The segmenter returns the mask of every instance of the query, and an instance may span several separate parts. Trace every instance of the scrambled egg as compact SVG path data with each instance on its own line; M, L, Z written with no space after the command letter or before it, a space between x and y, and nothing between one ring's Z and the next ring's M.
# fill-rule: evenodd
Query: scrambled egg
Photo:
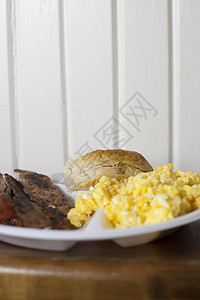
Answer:
M107 219L112 223L114 227L120 228L124 228L141 225L151 224L171 219L175 217L183 215L200 207L200 173L185 172L181 170L171 171L173 165L169 164L162 167L159 167L154 171L146 173L141 173L134 177L130 177L122 182L119 182L115 179L104 176L100 178L99 182L87 192L79 194L76 201L75 206L68 214L68 218L73 225L77 227L81 227L99 207L104 207Z

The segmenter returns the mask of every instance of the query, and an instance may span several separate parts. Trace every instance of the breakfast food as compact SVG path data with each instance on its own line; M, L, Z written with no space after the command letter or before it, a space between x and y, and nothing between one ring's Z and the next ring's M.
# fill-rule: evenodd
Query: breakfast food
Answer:
M38 206L31 202L29 196L25 193L22 185L16 180L11 176L5 173L5 177L8 188L9 194L5 196L4 197L4 201L6 196L9 204L10 202L13 212L13 216L11 217L16 217L21 220L21 225L25 227L42 228L49 226L51 224L49 219L43 214L41 210Z
M148 172L153 170L151 166L145 158L140 154L134 151L128 151L119 149L115 150L97 150L80 157L73 161L67 163L64 168L64 172L65 184L68 187L69 191L78 190L86 190L91 186L96 184L102 176L106 176L110 178L114 178L119 181L119 180L134 176L142 172Z
M117 228L125 228L134 226L151 224L168 220L192 211L200 207L200 173L185 172L181 170L171 171L173 164L169 164L162 167L159 167L154 171L146 173L141 173L135 176L131 176L120 183L116 178L112 178L105 176L101 177L98 183L87 192L79 194L76 201L75 208L71 209L68 215L70 222L77 227L81 227L99 207L104 207L105 214L108 220Z
M63 193L59 190L48 176L34 172L16 169L15 172L18 173L26 192L30 197L32 201L39 207L40 207L42 212L49 218L51 222L51 226L54 228L64 229L68 229L73 228L68 219L67 214L73 206L71 202L67 199Z
M5 182L3 178L3 176L0 172L0 194L5 192L7 187Z
M2 174L0 172L0 224L13 225L17 226L21 226L21 220L18 219L15 214L12 208L12 206L9 200L10 200L9 195L6 195L6 192L7 186Z
M13 225L17 226L21 226L21 220L18 219L15 214L12 208L11 201L11 196L7 195L6 196L6 192L7 186L2 174L0 172L0 224Z
M19 173L22 180L20 182L11 176L7 174L4 175L0 174L0 223L2 224L38 228L42 228L49 227L55 229L74 229L74 226L68 221L67 214L73 206L70 202L54 184L49 177L44 175L33 172L20 170L15 170Z

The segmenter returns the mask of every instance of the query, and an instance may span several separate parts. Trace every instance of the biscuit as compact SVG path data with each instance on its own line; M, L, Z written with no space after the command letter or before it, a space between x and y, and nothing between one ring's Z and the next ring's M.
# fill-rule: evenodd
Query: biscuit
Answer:
M64 175L65 184L68 188L69 191L78 190L87 190L90 186L94 186L103 175L108 177L115 178L118 180L124 179L130 176L134 176L142 172L148 172L153 171L152 167L144 157L140 154L134 151L131 151L119 149L114 150L110 149L106 150L98 150L91 152L72 161L67 163L63 169Z

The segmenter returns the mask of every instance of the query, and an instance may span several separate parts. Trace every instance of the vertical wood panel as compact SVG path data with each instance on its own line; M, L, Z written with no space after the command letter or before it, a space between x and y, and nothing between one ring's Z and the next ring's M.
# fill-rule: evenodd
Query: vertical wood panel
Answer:
M12 142L13 140L12 133L11 114L10 99L9 84L10 86L9 77L9 72L8 57L10 53L8 45L8 38L7 17L6 0L0 0L0 67L0 111L0 168L0 172L11 172L14 166L14 154L12 150L14 150L14 146Z
M138 151L147 157L154 167L168 162L170 158L169 147L170 147L169 112L169 93L169 72L170 67L169 62L168 25L168 2L158 0L146 1L127 0L123 1L118 1L118 24L119 34L118 38L119 44L118 50L119 56L119 119L121 123L133 137L128 141L127 132L121 130L121 139L127 140L126 148ZM145 107L142 111L141 106Z
M101 144L107 144L104 146L109 147L113 146L113 140L108 138L104 139L103 134L103 130L113 127L113 76L112 69L113 65L112 46L112 12L111 1L99 0L84 0L69 0L64 2L65 12L65 46L66 62L65 66L66 70L67 102L67 113L69 141L69 156L74 158L79 155L97 148L106 148Z
M59 12L58 5L58 1L52 0L41 1L39 0L33 1L29 0L27 1L16 1L16 23L17 45L16 53L18 94L17 100L19 104L18 110L19 120L19 132L20 136L19 145L20 149L19 158L19 167L31 169L39 171L50 171L60 169L64 164L63 141L63 132L62 123L64 107L62 96L61 81L60 58Z
M24 1L12 0L8 1L0 0L0 61L1 65L0 102L0 136L1 142L0 157L1 171L10 171L15 167L47 171L61 169L66 159L94 149L120 147L139 151L147 157L154 167L171 160L171 149L173 149L173 160L176 167L199 171L199 143L198 139L199 113L200 41L199 37L200 23L200 5L198 0L186 1L172 0L173 5L171 11L170 1L164 0L139 1L133 0L118 1L104 0L69 0L65 1L49 0ZM171 54L171 33L173 37L173 58ZM171 107L171 95L173 89L173 109ZM8 9L8 17L6 21L6 4ZM173 129L173 144L170 136ZM173 127L171 113L173 111ZM173 75L171 68L173 61ZM141 104L146 108L141 109Z
M200 120L199 114L200 96L200 85L199 81L200 75L200 40L199 36L200 30L200 2L197 0L188 1L185 0L181 1L174 1L174 66L174 124L174 155L175 167L187 170L198 171L200 170L200 144L198 136L199 136Z

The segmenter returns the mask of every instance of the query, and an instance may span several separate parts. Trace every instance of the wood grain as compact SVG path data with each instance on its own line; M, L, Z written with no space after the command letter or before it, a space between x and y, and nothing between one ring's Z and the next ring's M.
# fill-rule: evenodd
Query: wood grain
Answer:
M200 221L184 227L172 235L160 240L146 245L130 248L122 248L109 241L103 242L79 243L73 248L66 252L51 252L27 249L17 247L2 243L0 245L0 278L1 282L0 293L0 298L11 299L81 299L158 299L195 299L199 299L200 291L199 281L200 279Z

